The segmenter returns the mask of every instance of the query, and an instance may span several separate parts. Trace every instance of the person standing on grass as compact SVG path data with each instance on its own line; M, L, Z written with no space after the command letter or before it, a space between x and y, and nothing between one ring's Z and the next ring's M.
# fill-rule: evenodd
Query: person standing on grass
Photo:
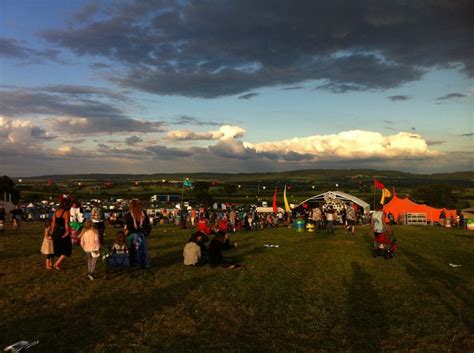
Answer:
M87 276L90 280L94 280L94 274L97 261L99 256L100 246L99 235L98 230L93 228L93 223L91 220L87 220L84 224L83 230L80 237L80 243L82 247L86 254L88 268L88 272Z
M326 212L327 229L329 233L334 234L335 234L334 226L334 222L335 216L336 218L335 211L331 208L329 208Z
M355 235L355 228L356 216L354 208L350 205L347 210L346 212L347 230L351 230L351 234L354 235Z
M45 268L48 270L52 270L53 268L54 249L51 228L51 221L47 220L46 219L45 224L44 233L42 245L40 250L43 255L46 255Z
M372 213L371 218L370 224L371 230L375 238L376 238L387 230L387 225L385 219L385 214L383 211L383 207L381 204L377 204L375 208L375 211Z
M4 233L5 221L5 217L6 211L3 204L0 204L0 232Z
M125 223L124 230L127 237L128 245L130 253L130 259L132 263L134 261L139 264L140 268L150 268L147 246L147 238L151 230L149 219L143 210L142 203L137 199L132 199L129 204L129 211L125 216L124 221Z
M54 256L59 258L58 259L53 266L56 270L60 270L63 263L66 257L70 257L72 253L72 243L70 235L69 221L70 217L69 213L70 205L70 201L67 196L63 195L60 203L60 207L54 212L52 222L51 229L53 240L54 252Z
M95 202L93 207L91 211L91 219L95 228L98 231L100 244L102 245L104 244L105 226L104 214L103 213L102 208L98 202Z

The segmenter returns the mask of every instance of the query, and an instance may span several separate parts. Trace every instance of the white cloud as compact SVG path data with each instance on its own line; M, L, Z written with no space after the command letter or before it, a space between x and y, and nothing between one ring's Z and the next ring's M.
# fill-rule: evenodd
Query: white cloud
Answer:
M15 119L15 120L5 118L0 116L0 138L4 138L8 141L12 143L25 142L25 143L40 139L47 140L55 137L43 129L35 125L32 121L28 120Z
M259 153L267 152L288 154L289 153L309 154L315 156L315 160L344 159L385 158L400 158L431 157L440 155L440 153L429 149L425 140L418 134L405 132L401 132L395 135L384 136L380 133L376 132L357 130L350 130L338 134L324 135L316 135L305 137L296 137L291 139L258 143L254 144L250 143L244 143L245 147L254 149Z
M203 132L199 132L188 130L177 130L169 131L166 136L166 140L176 141L199 140L228 140L243 137L246 131L246 130L238 126L234 125L223 125L217 130L207 131Z

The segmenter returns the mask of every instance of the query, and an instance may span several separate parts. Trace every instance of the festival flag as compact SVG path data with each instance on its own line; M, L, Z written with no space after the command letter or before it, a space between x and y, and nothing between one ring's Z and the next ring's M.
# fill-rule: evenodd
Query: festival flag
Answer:
M385 189L385 185L379 181L375 178L374 179L374 187L378 189L382 189L381 190Z
M382 194L380 202L383 205L385 202L385 198L388 198L392 196L392 193L386 188L385 187L382 191Z
M286 184L285 186L283 195L284 197L285 212L289 212L291 211L288 201L286 193Z
M183 182L183 186L186 187L192 187L192 184L190 180L189 179L185 179Z
M273 197L273 212L276 213L278 212L277 203L277 187L275 187L275 189Z

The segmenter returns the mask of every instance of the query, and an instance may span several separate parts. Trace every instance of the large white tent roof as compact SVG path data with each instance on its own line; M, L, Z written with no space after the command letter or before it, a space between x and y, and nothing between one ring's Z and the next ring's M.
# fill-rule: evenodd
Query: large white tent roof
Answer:
M339 191L327 191L327 192L311 197L305 200L296 206L298 207L304 204L312 201L319 202L324 202L327 197L335 198L347 202L352 202L360 206L364 209L364 212L369 212L370 208L370 205L364 201L352 195Z

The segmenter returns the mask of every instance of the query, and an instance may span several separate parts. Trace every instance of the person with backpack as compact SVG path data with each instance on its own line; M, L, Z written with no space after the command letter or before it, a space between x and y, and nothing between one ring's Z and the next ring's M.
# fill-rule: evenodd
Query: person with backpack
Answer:
M129 212L125 215L124 220L125 223L124 230L127 236L127 240L130 253L130 263L137 263L142 269L146 268L150 268L150 264L148 256L147 242L147 238L151 231L151 225L149 219L143 209L142 203L137 199L132 199L129 204Z

